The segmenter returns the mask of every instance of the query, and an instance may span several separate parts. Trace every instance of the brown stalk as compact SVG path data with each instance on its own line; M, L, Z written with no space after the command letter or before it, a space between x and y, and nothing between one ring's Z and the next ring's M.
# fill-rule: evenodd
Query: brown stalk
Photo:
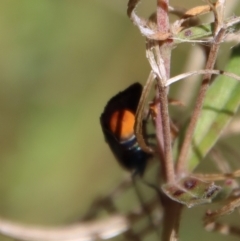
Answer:
M159 43L159 50L160 54L159 58L163 59L166 76L161 75L167 79L160 79L158 75L157 79L158 83L157 98L161 102L156 107L161 111L157 112L156 121L156 134L158 141L159 145L159 149L161 149L160 141L163 135L163 144L164 158L163 162L165 173L165 177L167 182L174 182L175 177L172 156L171 141L170 124L170 120L168 110L167 88L164 86L164 82L169 78L170 74L171 47L171 43L167 40ZM169 24L168 7L169 3L168 0L157 0L157 28L159 32L165 33L169 33Z
M156 122L156 130L157 140L161 139L162 134L163 135L164 153L164 157L163 168L165 172L165 177L167 182L174 182L175 180L174 166L172 158L171 136L170 129L170 120L168 110L167 88L164 86L164 82L170 77L170 73L171 47L171 42L168 40L159 43L160 58L164 61L164 65L166 74L166 79L161 80L158 75L157 77L158 85L158 90L156 96L160 101L157 107L160 111L159 114L157 111ZM162 194L162 201L164 213L163 218L163 225L162 240L165 241L173 240L177 240L180 220L182 207L180 204L171 200L166 196ZM157 0L157 28L159 32L165 33L169 32L169 19L168 12L169 0Z
M204 99L211 80L212 74L205 74L203 77L202 83L199 92L190 122L190 123L186 132L184 139L177 162L176 170L178 175L180 175L184 173L186 169L187 162L187 158L190 148L192 139L197 122L201 113L202 108ZM211 71L214 67L219 49L220 48L220 44L226 32L226 29L222 28L220 30L215 37L214 42L211 46L207 62L205 68Z
M138 106L135 117L134 131L136 134L137 141L142 150L143 150L148 153L154 153L154 150L146 144L144 139L143 132L143 124L144 108L146 103L147 97L150 91L155 77L153 71L151 71L142 92L141 98L140 98Z
M164 151L164 159L162 163L164 165L163 170L164 168L164 174L167 181L168 182L174 182L175 178L174 168L172 156L171 138L170 127L170 122L168 110L168 106L167 91L166 87L162 86L161 81L158 81L158 97L160 101L160 106L159 104L160 112L160 116L157 115L156 120L156 133L160 133L158 132L159 128L161 131L160 135L164 136L163 137Z

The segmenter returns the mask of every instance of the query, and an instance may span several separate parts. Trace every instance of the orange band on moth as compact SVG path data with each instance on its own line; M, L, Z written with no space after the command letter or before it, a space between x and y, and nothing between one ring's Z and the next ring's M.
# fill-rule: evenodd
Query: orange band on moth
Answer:
M134 131L135 115L130 111L126 109L124 110L119 110L114 112L111 117L109 122L109 126L112 133L114 133L118 139L123 140L125 140L129 138L133 135Z

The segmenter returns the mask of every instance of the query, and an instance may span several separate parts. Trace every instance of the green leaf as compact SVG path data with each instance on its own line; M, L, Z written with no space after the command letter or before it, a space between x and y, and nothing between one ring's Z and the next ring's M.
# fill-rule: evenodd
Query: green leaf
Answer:
M161 186L162 190L169 198L187 206L189 208L199 205L212 202L213 198L218 194L221 189L221 187L217 186L213 183L211 182L207 182L193 176L189 176L191 177L186 177L179 180L178 182L174 183L168 183Z
M175 37L175 43L180 43L185 41L201 39L208 37L213 36L214 28L214 23L210 23L208 24L203 24L196 26L188 28L185 29L178 33Z
M240 83L235 80L225 76L218 76L215 80L211 86L208 91L204 102L203 109L194 134L193 143L191 150L190 157L188 164L188 169L189 171L195 168L199 163L206 155L209 151L215 144L219 138L224 128L225 128L236 112L240 104ZM240 44L233 49L233 50L229 61L225 70L236 74L240 76Z
M211 23L201 24L199 25L187 28L184 29L175 35L173 39L175 44L191 41L198 40L203 40L204 38L213 37L214 33L214 28L215 24L213 22ZM229 26L229 32L238 34L239 30L240 30L240 26L239 22L236 23ZM232 22L230 21L234 19L233 18L229 18L226 22Z

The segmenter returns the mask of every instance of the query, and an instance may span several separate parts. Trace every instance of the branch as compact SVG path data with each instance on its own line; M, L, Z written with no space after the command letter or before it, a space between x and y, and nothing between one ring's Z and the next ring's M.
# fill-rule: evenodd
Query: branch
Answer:
M0 233L9 237L14 238L19 240L30 241L87 241L85 240L91 241L96 240L96 237L103 239L111 238L124 232L129 229L128 219L124 216L116 215L108 218L104 220L98 221L94 221L83 223L81 223L69 226L55 227L50 228L38 226L31 226L23 225L18 223L12 222L2 219L0 219Z

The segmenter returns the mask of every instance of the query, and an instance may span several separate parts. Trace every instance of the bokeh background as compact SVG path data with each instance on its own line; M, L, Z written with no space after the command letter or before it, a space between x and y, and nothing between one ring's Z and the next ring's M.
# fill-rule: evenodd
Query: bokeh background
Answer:
M70 0L5 0L0 2L0 138L0 215L5 218L31 224L59 225L76 220L84 213L95 198L108 192L127 175L117 164L104 141L99 122L99 117L109 98L135 81L144 83L148 75L150 68L145 56L145 41L126 16L127 0ZM226 238L216 234L206 233L203 229L201 220L206 208L198 207L193 213L188 210L184 213L180 240L226 240ZM187 58L190 54L189 50L197 46L191 45L185 45L173 51L172 75L187 68ZM143 1L138 12L147 17L154 9L155 1ZM198 4L205 4L201 1L175 1L171 4L189 8ZM0 236L0 241L10 241L11 239ZM237 240L232 237L227 240Z

